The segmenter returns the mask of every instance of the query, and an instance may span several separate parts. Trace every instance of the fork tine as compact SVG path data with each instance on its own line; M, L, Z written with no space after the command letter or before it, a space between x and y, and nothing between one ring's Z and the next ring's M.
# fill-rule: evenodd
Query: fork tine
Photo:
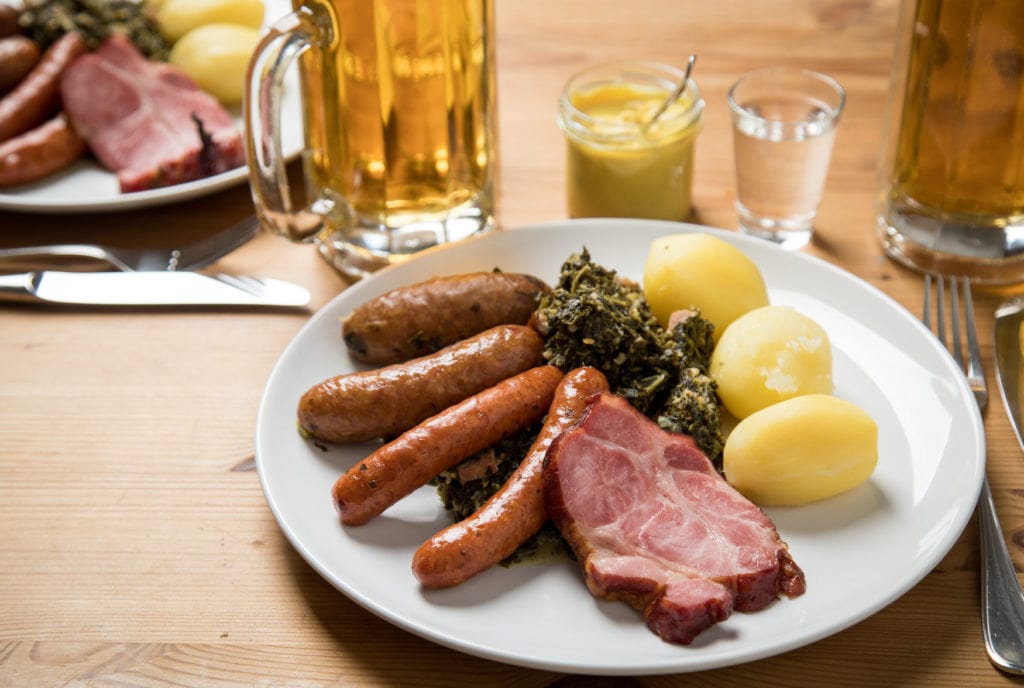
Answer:
M959 312L958 285L956 277L950 277L950 286L949 290L950 298L951 330L952 354L959 367L966 372L966 367L964 362Z
M942 344L948 348L948 341L946 337L945 300L945 283L943 275L937 275L936 305L936 334Z
M968 380L980 407L984 410L988 396L986 380L981 360L981 355L978 342L970 280L965 278L963 282L963 299L965 303L965 314L967 338L968 355L966 368Z
M922 311L922 321L927 328L931 329L931 314L932 274L925 274L924 281L924 297Z

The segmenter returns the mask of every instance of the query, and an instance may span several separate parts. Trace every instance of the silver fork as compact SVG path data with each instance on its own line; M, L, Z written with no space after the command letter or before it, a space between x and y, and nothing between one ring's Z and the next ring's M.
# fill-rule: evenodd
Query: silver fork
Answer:
M1000 670L1013 674L1024 674L1024 596L1003 536L987 476L983 480L978 509L981 549L981 609L984 640L989 660ZM958 279L949 276L950 314L950 338L946 337L945 278L939 274L937 278L935 334L951 354L967 378L981 412L987 407L988 392L982 367L969 279L962 279L962 294L958 292ZM928 274L925 279L922 321L932 330L932 275ZM960 300L963 299L964 326L967 342L966 359L961 342Z
M88 244L65 244L7 249L0 249L0 272L18 272L35 269L54 268L56 264L64 267L67 261L84 261L93 269L111 268L121 271L176 271L197 270L208 265L244 244L259 231L260 226L256 217L253 215L209 237L176 249L120 249Z

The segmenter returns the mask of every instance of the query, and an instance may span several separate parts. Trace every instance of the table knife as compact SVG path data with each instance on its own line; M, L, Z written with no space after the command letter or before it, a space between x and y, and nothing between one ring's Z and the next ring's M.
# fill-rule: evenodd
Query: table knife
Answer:
M217 275L210 276L193 272L94 272L88 273L48 271L0 275L0 300L43 304L105 307L203 306L300 308L310 303L310 293L300 286L275 279Z
M1024 591L1021 587L1000 528L996 527L989 538L982 537L982 550L1000 551L999 565L993 566L991 571L984 571L984 562L992 558L983 556L982 584L987 587L987 596L1001 595L1003 604L983 604L982 611L986 645L990 657L995 665L1008 673L1024 674ZM1005 302L996 309L994 341L998 384L1008 416L1020 446L1024 451L1024 438L1022 434L1021 396L1024 389L1022 374L1021 326L1024 321L1024 297L1016 297Z
M1022 432L1022 413L1021 394L1024 389L1022 385L1022 367L1021 326L1024 321L1024 296L1007 300L998 307L995 314L995 352L998 381L1006 409L1018 441L1024 450L1024 432Z

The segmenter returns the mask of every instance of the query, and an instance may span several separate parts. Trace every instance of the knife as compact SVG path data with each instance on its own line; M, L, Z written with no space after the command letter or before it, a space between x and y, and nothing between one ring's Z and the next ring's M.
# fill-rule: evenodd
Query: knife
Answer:
M1024 437L1022 437L1021 371L1022 365L1021 326L1024 321L1024 296L1018 296L1002 303L995 312L995 352L998 382L1004 403L1019 444L1024 451Z
M0 275L0 300L60 305L119 307L166 306L219 306L300 308L310 303L310 293L300 286L275 279L220 275L210 276L193 272L94 272L88 273L48 271Z

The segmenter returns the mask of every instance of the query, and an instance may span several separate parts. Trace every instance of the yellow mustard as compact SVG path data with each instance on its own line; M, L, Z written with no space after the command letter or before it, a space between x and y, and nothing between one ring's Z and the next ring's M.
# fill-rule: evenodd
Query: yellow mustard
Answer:
M691 79L682 95L649 126L646 125L682 79L682 71L669 66L652 63L621 63L591 68L571 78L561 96L558 121L567 139L567 203L570 217L627 217L682 221L690 214L694 160L694 143L701 128L704 104L696 83Z

